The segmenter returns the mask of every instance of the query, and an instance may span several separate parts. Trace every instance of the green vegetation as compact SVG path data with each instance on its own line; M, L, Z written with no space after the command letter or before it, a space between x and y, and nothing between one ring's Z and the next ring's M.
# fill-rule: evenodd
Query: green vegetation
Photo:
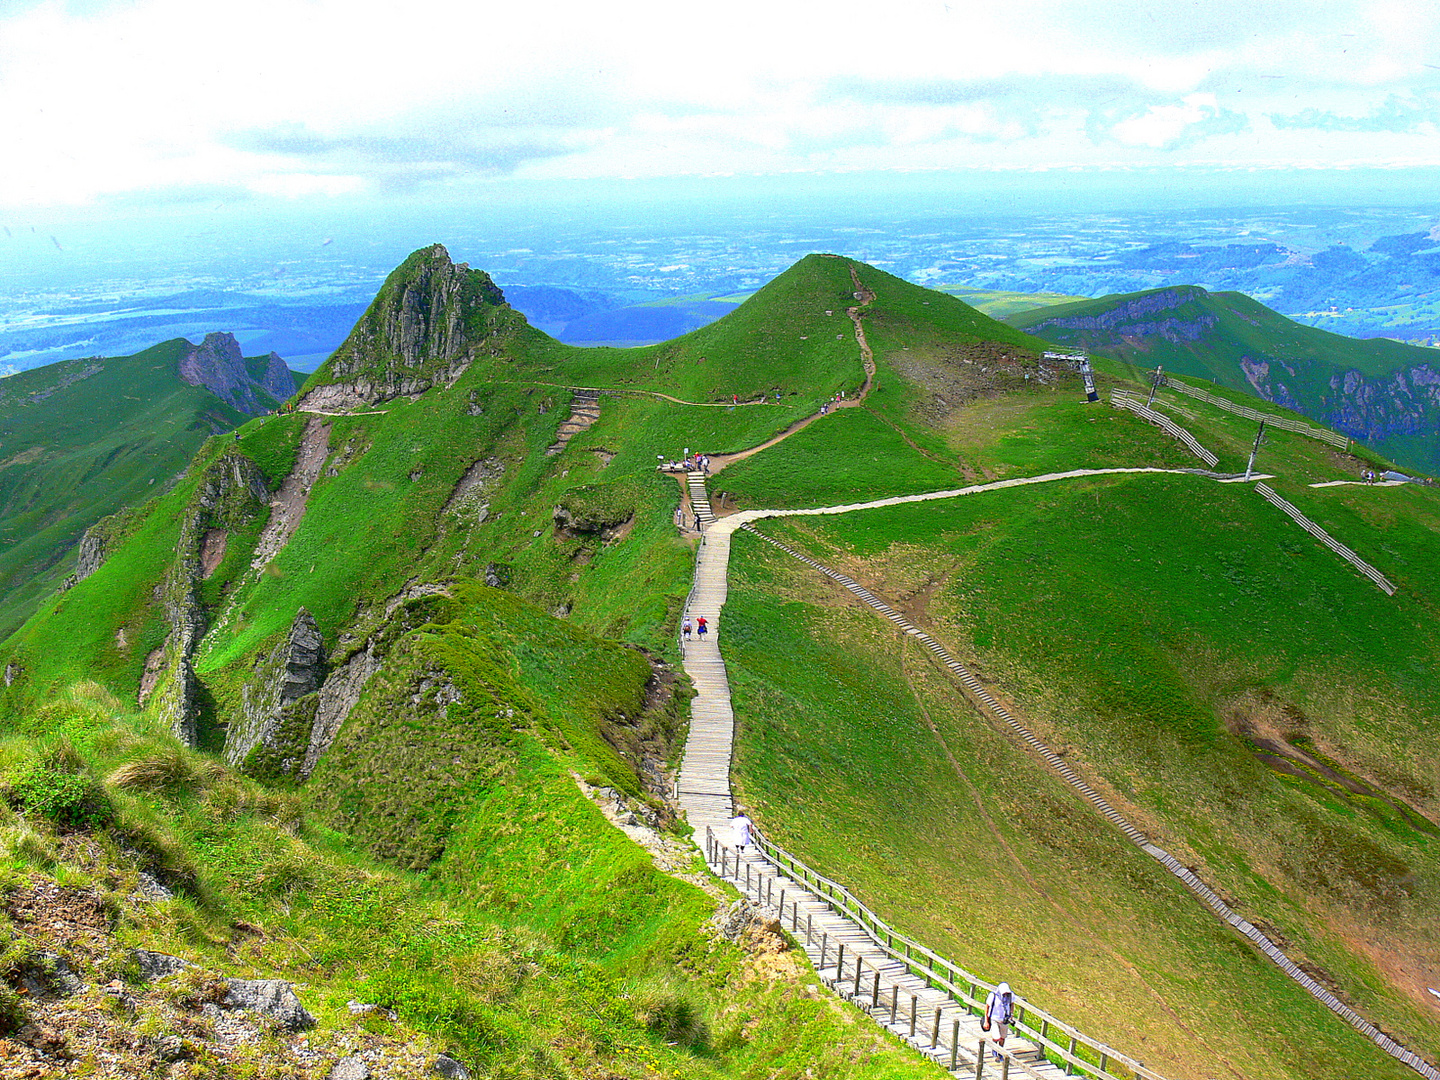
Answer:
M1434 545L1416 532L1389 544L1410 591L1391 601L1250 491L1182 477L1118 477L997 492L971 498L766 525L895 602L919 606L920 621L1004 693L1029 724L1151 835L1287 940L1290 953L1331 974L1376 1019L1433 1054L1432 1029L1421 1003L1386 983L1382 954L1354 950L1356 934L1374 934L1398 955L1431 957L1440 917L1434 890L1438 810L1426 776L1435 738L1422 719L1435 711L1440 686L1415 666L1435 648L1431 599L1419 591ZM1204 929L1209 916L1058 784L1003 731L986 723L930 661L867 611L837 601L821 578L766 545L742 539L734 550L725 640L739 716L746 718L737 770L746 802L775 833L926 939L999 979L1025 970L1024 993L1095 1030L1118 1032L1158 993L1179 1028L1158 1038L1174 1071L1201 1069L1195 1045L1244 1056L1223 1035L1246 1021L1256 979L1265 981L1267 1008L1287 1016L1274 1059L1228 1059L1244 1076L1289 1075L1287 1062L1307 1061L1294 1075L1349 1075L1339 1049L1349 1038L1280 975L1234 963L1233 943ZM1085 910L1124 909L1112 925L1085 920ZM1330 764L1330 774L1306 773L1302 755ZM975 917L1005 896L1006 918ZM1424 522L1440 508L1417 488Z
M296 980L304 1004L319 1020L308 1047L332 1062L358 1037L405 1075L424 1075L436 1051L449 1051L477 1074L528 1077L606 1074L710 1077L772 1075L922 1077L932 1072L870 1028L853 1026L793 978L761 980L741 949L703 929L714 903L698 890L657 872L642 851L606 823L566 773L585 759L547 749L534 726L515 735L516 767L494 785L503 820L482 812L464 823L465 851L430 877L371 863L301 811L299 796L275 793L181 747L93 684L56 700L39 725L65 733L63 743L14 735L0 743L0 783L13 792L63 756L67 776L81 774L115 806L114 821L60 822L33 806L0 811L0 889L27 898L36 879L52 877L80 896L96 893L116 918L107 941L78 940L65 950L69 963L89 980L127 978L133 1010L115 1031L104 1014L84 1020L60 1009L46 1018L82 1046L110 1031L110 1053L123 1053L133 1031L175 1031L174 1007L139 983L123 952L130 945L179 955L210 971ZM227 1059L193 1049L197 1075L275 1075L283 1049L272 1036ZM46 944L27 923L0 920L9 963ZM175 892L171 899L139 903L131 896L143 872ZM208 994L203 977L161 983L182 1010L187 994ZM358 999L397 1012L395 1023L352 1014L345 1003ZM544 857L523 889L510 856L519 850ZM24 1008L12 990L0 1003L0 1025L17 1023Z
M1083 401L1074 372L1040 362L1040 343L961 302L841 258L811 255L704 330L649 349L570 349L532 330L474 273L427 248L393 274L349 343L308 385L353 412L260 418L205 444L175 486L106 526L105 563L0 644L0 869L109 890L121 941L303 982L322 1048L367 1027L344 1007L351 998L396 1009L398 1040L452 1050L489 1076L911 1076L931 1070L805 986L813 976L789 954L756 956L707 929L717 899L666 873L602 816L587 788L651 823L658 846L686 832L666 802L690 696L673 644L694 550L671 520L682 487L654 467L691 449L719 455L764 444L865 379L849 308L857 306L876 369L869 396L730 466L710 484L727 507L832 505L1075 468L1196 466L1172 438L1130 414ZM1438 503L1425 488L1308 488L1373 460L1276 431L1260 455L1278 490L1399 584L1389 599L1247 488L1184 475L1127 475L1035 485L954 500L762 525L870 586L940 638L1107 797L1387 1030L1433 1056L1440 1037L1414 987L1440 965L1434 714ZM740 722L736 780L763 827L910 931L1164 1072L1278 1078L1405 1075L1235 936L972 706L926 652L775 548L738 536L723 638ZM317 620L329 683L261 716L287 666L285 648L301 607ZM1207 405L1163 394L1157 400L1233 470L1243 469L1254 425ZM459 354L426 337L407 356L386 343L417 288L465 331ZM605 394L597 421L552 455L574 385L669 394ZM143 681L195 726L203 750L176 745L155 701L133 711ZM213 757L242 726L264 732L236 769ZM177 894L152 906L127 900L141 870ZM1101 385L1137 384L1137 368L1100 363ZM307 480L273 513L267 501L303 465Z
M1007 322L1066 347L1082 348L1119 361L1206 379L1234 390L1290 405L1302 413L1360 438L1384 455L1424 470L1440 470L1440 460L1431 437L1440 414L1426 389L1435 351L1382 338L1355 339L1298 324L1242 294L1184 286L1066 303L1009 316Z
M178 363L190 345L177 338L130 357L77 359L23 372L0 382L0 637L14 631L75 566L74 549L85 529L111 514L145 501L183 470L208 436L234 428L246 419L202 386L189 386L178 377Z

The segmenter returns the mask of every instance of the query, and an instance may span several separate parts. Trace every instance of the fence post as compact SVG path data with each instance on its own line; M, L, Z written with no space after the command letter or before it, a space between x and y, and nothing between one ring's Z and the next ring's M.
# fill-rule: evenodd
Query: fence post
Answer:
M1001 1066L1001 1080L1008 1080L1009 1076L1011 1058L1008 1054L1002 1057Z
M986 1040L982 1038L979 1042L977 1055L975 1076L977 1080L981 1080L983 1073L985 1061L985 1052Z
M837 989L843 973L843 967L845 952L845 945L842 940L838 947L837 973L836 982Z
M822 933L822 942L820 954L820 960L817 969L823 968L826 956L826 952L828 943L828 933Z
M807 948L811 943L812 939L813 913L807 913L807 927L806 934Z
M890 1021L893 1025L896 1021L898 1005L898 992L899 988L898 984L892 984L892 1000Z
M939 1043L939 1037L942 1008L937 1007L935 1011L934 1027L932 1035L931 1049L935 1049Z
M954 1072L957 1067L958 1055L959 1019L953 1019L952 1024L952 1042L950 1064L950 1071Z
M853 996L858 998L860 991L860 985L862 973L862 965L861 958L857 953L856 958L856 964L854 978Z
M1069 1056L1072 1060L1075 1056L1076 1042L1076 1038L1072 1035L1069 1039ZM1072 1061L1067 1059L1065 1066L1065 1075L1072 1075Z
M748 896L750 889L751 865L747 862L745 866L745 891ZM738 877L738 863L739 855L737 852L737 879Z
M872 999L871 1006L872 1012L878 1010L878 1001L880 990L880 972L877 967L874 973L874 982L872 990Z
M911 1003L909 1033L909 1038L913 1041L916 1034L917 1008L917 995L911 992Z

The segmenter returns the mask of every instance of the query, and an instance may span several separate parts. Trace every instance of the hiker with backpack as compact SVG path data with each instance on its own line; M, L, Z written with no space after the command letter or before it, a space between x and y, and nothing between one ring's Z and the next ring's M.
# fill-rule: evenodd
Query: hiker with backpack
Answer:
M1007 982L1001 982L987 997L981 1026L983 1031L989 1032L994 1030L993 1039L996 1047L1004 1047L1008 1027L1014 1024L1014 995ZM992 1050L995 1060L1000 1060L1002 1056L998 1050Z

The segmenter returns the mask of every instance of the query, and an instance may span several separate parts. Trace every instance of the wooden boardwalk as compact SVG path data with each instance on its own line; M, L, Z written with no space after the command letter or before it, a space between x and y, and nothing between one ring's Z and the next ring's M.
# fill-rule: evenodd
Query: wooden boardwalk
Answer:
M980 1076L988 1069L975 1010L991 986L886 927L843 888L766 843L739 855L727 841L733 808L729 784L734 721L725 666L718 647L719 618L726 599L729 550L733 532L765 517L826 515L940 499L1083 476L1134 473L1195 473L1194 469L1114 468L1070 471L835 507L773 511L746 511L706 525L696 562L695 581L684 614L707 617L715 632L710 639L682 644L685 667L697 690L677 796L713 870L774 913L800 941L826 983L956 1075ZM1231 909L1187 868L1140 833L1060 759L1012 716L936 641L861 586L771 538L754 533L835 580L906 633L917 637L962 683L980 705L992 711L1144 853L1152 857L1314 997L1395 1058L1431 1080L1440 1080L1440 1070L1394 1041L1303 972L1261 932ZM1077 1069L1100 1078L1161 1080L1156 1073L1017 999L1037 1024L1025 1025L1030 1042L1015 1035L989 1075L1050 1077ZM1223 483L1235 478L1204 474Z

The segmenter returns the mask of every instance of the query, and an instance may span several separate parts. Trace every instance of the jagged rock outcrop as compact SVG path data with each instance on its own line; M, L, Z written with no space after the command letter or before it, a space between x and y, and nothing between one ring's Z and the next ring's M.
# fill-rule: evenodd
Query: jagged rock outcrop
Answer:
M271 494L260 467L240 453L227 450L206 467L182 525L175 558L160 589L170 630L158 654L147 660L147 682L141 689L140 704L151 704L177 737L191 746L197 745L197 683L192 664L193 655L206 627L205 612L198 593L204 574L201 553L205 535L212 530L234 528L268 512Z
M505 331L525 325L523 317L512 310L487 274L452 262L444 246L437 244L412 254L387 280L374 301L348 337L317 374L316 384L302 398L301 408L334 411L420 393L435 385L451 386L481 353L498 355Z
M223 756L233 765L245 764L253 753L266 760L268 771L292 772L299 763L298 752L290 748L299 736L301 748L307 743L317 701L312 697L325 680L325 657L321 631L308 609L300 608L285 637L255 669L241 690L241 718L229 728Z
M179 365L179 375L188 384L205 386L233 408L248 415L257 415L270 412L277 403L290 397L297 390L293 376L281 358L273 351L266 357L264 370L254 375L241 354L240 346L231 333L218 332L208 334L200 345L195 347L182 358Z

